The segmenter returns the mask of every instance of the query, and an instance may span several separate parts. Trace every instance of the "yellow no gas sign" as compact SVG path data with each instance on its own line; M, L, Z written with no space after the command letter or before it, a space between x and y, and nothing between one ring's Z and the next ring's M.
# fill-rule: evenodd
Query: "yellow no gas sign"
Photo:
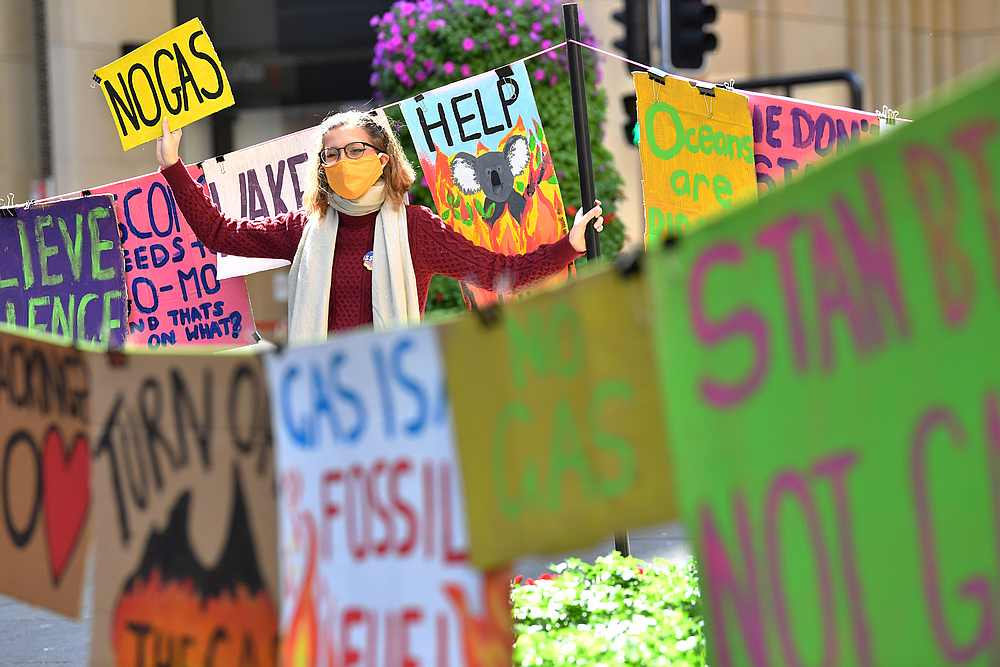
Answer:
M169 31L119 59L95 71L95 80L99 83L118 130L124 151L160 136L162 119L167 116L171 130L177 129L234 104L232 90L220 60L199 19L195 18Z

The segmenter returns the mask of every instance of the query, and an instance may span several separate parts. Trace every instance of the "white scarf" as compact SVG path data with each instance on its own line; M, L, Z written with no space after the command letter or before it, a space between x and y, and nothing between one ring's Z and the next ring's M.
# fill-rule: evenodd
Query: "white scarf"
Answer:
M289 273L288 302L288 343L305 343L321 341L327 338L330 299L337 296L331 294L332 268L339 222L338 209L348 215L357 216L379 211L375 223L373 250L374 257L372 287L373 326L377 329L419 324L421 318L415 276L409 244L405 206L386 203L384 181L380 180L367 193L357 200L347 200L328 192L330 204L324 218L310 218L304 229Z

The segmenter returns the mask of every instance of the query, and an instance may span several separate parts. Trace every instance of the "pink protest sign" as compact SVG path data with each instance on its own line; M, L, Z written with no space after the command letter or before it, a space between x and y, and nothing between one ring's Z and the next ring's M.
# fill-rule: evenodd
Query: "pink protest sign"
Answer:
M879 133L879 119L875 114L839 107L809 103L789 98L755 93L742 93L747 96L751 110L758 189L762 193L774 188L792 176L802 173L807 166L827 156L839 153L856 139Z
M178 210L171 190L159 173L153 173L94 189L94 193L114 194L116 213L125 261L125 279L129 304L128 344L153 348L192 345L243 345L252 342L255 328L245 281L241 278L219 280L216 271L216 254L203 246ZM205 177L200 168L192 165L188 171L202 184Z

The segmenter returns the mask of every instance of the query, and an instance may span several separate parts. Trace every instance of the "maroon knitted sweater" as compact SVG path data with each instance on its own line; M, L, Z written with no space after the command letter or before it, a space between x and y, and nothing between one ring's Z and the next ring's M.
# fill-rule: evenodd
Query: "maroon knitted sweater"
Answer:
M431 276L438 274L461 280L482 288L493 289L503 276L505 283L515 289L544 278L564 269L581 254L572 247L567 236L557 242L542 246L527 255L515 256L500 255L476 246L450 228L436 215L424 206L411 205L406 208L410 249L421 308L423 313ZM212 251L239 256L293 260L307 218L302 210L254 220L232 218L221 213L190 176L182 161L161 170L172 191L181 212L201 242ZM347 329L372 323L371 272L363 266L363 256L373 248L375 213L358 217L341 214L333 263L328 327L330 331Z

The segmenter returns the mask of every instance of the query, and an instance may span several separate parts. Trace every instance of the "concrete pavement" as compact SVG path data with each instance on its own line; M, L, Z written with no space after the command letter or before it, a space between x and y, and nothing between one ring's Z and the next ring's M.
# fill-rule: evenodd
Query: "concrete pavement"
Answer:
M0 664L4 667L42 666L85 667L88 659L90 636L90 610L88 589L86 599L83 620L72 621L47 611L18 602L10 598L0 595Z

